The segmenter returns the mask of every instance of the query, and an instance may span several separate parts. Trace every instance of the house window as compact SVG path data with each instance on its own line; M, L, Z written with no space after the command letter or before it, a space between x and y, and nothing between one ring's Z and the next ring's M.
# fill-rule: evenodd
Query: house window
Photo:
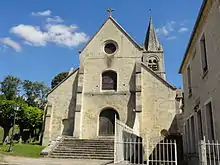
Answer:
M203 36L200 41L201 53L202 67L204 75L208 70L207 57L206 43L205 36Z
M191 124L190 122L191 126L191 135L190 138L191 136L190 142L191 140L191 153L195 153L196 149L196 145L194 144L196 144L195 135L195 129L194 120L194 116L192 116L190 120L191 120Z
M197 122L198 126L198 132L199 140L203 140L203 132L202 119L202 114L200 109L197 113L197 120L198 124Z
M190 138L191 140L190 131L190 121L188 118L187 123L187 128L186 132L187 140L187 150L189 154L190 152L190 148L191 142Z
M191 80L191 71L190 66L188 66L187 71L188 87L188 92L190 97L192 95L192 91Z
M207 122L206 120L208 135L208 140L214 140L214 125L213 118L212 109L212 105L210 101L207 105L206 103L206 118Z
M102 73L102 90L117 90L117 73L113 71L106 71Z

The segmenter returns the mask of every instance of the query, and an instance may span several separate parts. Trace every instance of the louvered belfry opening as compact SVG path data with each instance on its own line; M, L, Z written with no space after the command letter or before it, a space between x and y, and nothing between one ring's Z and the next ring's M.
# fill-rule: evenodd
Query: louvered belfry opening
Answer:
M117 73L114 71L106 71L102 73L102 90L117 90Z

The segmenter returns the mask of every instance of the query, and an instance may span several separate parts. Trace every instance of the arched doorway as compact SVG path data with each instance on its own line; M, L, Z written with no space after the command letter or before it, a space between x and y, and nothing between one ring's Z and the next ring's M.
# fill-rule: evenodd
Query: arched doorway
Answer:
M118 120L119 118L119 114L114 109L110 108L106 109L105 109L100 113L99 118L99 136L113 136L115 132L115 115Z

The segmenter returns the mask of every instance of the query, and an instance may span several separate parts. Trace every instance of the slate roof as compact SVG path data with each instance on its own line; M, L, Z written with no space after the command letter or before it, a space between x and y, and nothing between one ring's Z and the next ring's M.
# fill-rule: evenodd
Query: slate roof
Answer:
M162 47L157 37L156 31L153 24L152 19L152 17L150 17L150 20L148 28L146 35L145 41L144 43L144 47L146 51L162 51Z

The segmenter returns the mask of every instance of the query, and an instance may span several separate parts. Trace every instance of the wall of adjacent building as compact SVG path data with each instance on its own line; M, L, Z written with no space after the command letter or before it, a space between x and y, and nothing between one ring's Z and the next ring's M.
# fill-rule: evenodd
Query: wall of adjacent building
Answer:
M219 1L215 0L208 1L203 14L192 43L188 53L189 53L189 56L183 70L184 99L185 103L184 112L184 123L185 127L184 134L185 153L189 154L198 153L198 143L201 137L199 135L199 131L202 130L203 134L207 138L209 138L208 132L212 126L208 120L206 104L211 101L212 107L212 116L214 123L214 130L215 140L220 140L220 124L219 120L220 116L220 101L219 97L220 89L220 67L219 63L220 59L220 29L219 31L220 23L219 19L220 17ZM205 75L202 69L201 50L200 41L203 35L205 36L207 55L208 71ZM191 83L192 93L190 96L189 89L187 70L188 65L191 69ZM202 126L198 121L198 111L201 111L202 117ZM201 125L202 129L199 128Z

